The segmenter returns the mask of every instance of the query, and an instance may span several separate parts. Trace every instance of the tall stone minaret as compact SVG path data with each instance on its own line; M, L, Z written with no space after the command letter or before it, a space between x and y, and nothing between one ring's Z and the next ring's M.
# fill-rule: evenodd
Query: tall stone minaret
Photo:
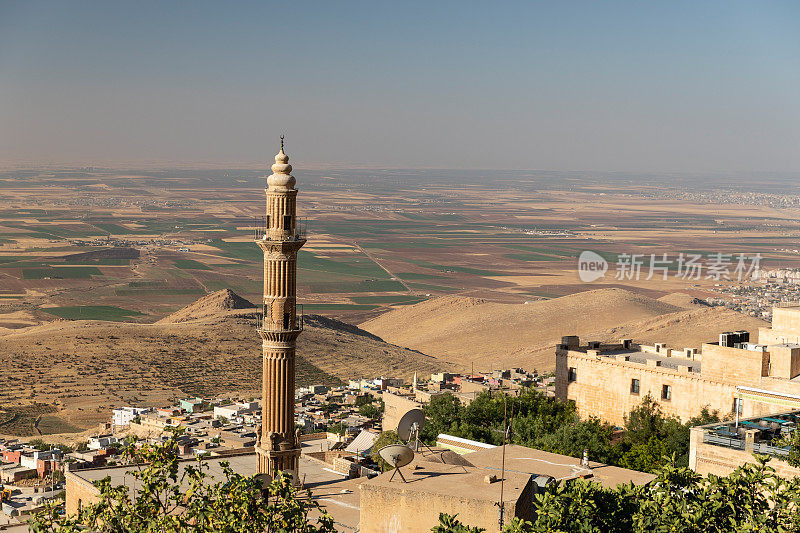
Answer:
M302 329L302 316L296 313L296 274L297 252L306 242L297 225L295 179L291 174L292 167L284 150L282 135L281 148L272 167L272 174L267 178L266 199L266 227L264 235L256 241L264 253L264 311L263 324L259 330L263 344L262 427L256 449L258 457L258 472L274 477L279 470L292 475L295 483L299 480L298 473L300 445L295 429L294 407L295 401L295 342Z

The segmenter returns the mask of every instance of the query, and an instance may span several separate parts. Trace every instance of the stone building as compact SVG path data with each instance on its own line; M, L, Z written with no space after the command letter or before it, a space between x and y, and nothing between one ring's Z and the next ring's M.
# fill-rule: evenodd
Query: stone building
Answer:
M762 416L791 408L800 408L800 307L783 307L774 309L772 326L758 329L758 343L749 342L749 332L722 333L718 343L704 343L701 348L672 348L660 343L650 346L636 344L627 339L616 343L590 342L582 345L576 336L564 337L556 349L556 397L575 402L582 417L594 416L614 424L622 425L626 414L648 394L660 403L666 414L676 416L685 421L694 416L705 406L724 415L729 413L742 417Z

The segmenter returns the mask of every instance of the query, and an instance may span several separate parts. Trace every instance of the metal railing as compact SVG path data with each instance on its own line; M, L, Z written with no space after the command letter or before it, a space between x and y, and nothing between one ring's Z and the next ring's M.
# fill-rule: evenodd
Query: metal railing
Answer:
M741 450L746 450L745 439L726 435L721 435L712 431L705 431L703 435L703 442L708 444ZM758 454L776 456L784 456L788 455L790 451L788 447L777 447L765 442L754 442L752 445L752 452Z
M280 236L277 240L298 241L305 240L307 233L307 219L303 217L295 217L294 224L294 228L289 229L274 228L273 231L277 229ZM253 238L257 241L270 239L270 228L266 226L266 221L265 217L255 218L252 225L253 233ZM274 236L276 233L272 233Z
M304 320L303 305L298 303L295 310L296 312L294 319L294 327L290 327L286 328L283 323L277 323L270 321L265 321L263 306L260 306L259 310L256 315L256 320L257 330L266 332L277 333L293 331L303 331L304 327Z
M743 439L739 438L724 436L707 431L703 434L703 441L704 443L717 445L734 449L745 449L745 443Z

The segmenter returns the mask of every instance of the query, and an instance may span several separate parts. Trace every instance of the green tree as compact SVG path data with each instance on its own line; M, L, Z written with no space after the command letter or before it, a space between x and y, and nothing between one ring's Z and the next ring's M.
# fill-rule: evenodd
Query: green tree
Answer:
M369 404L364 404L359 407L359 413L363 416L372 419L377 419L380 415L379 409L372 403L367 403Z
M279 475L265 487L257 476L243 476L234 472L226 462L221 463L225 480L215 480L208 475L208 467L203 461L181 465L177 455L176 435L165 443L153 446L145 445L140 449L128 446L125 459L132 463L128 474L138 480L139 486L133 498L126 486L112 486L109 476L95 483L100 493L97 503L84 506L76 515L66 516L62 515L63 503L53 503L30 520L29 524L33 532L71 533L86 530L100 533L123 532L201 532L242 533L251 531L266 532L334 532L333 520L312 498L309 491L302 497L285 476ZM314 520L308 517L311 510L320 515Z
M431 533L481 533L487 530L477 527L470 527L463 524L457 519L457 515L451 515L443 513L439 513L439 523L431 529Z
M683 425L677 418L664 415L661 405L647 394L639 404L625 418L625 434L617 449L617 453L620 458L617 464L627 468L648 472L653 472L668 462L667 457L673 457L677 466L688 466L690 426L706 424L720 420L718 413L704 407L698 416Z
M450 434L457 436L461 436L458 428L460 423L463 410L464 409L459 399L450 393L441 394L433 396L428 404L424 408L426 418L426 422L420 430L420 436L425 443L431 445L435 444L437 436L441 433Z
M341 422L336 422L336 423L329 425L327 429L328 433L333 433L339 435L345 435L348 427L345 423Z
M403 443L396 431L383 431L374 442L370 456L375 463L379 465L382 471L385 471L391 467L378 453L381 448L391 444L401 444Z
M612 427L599 421L597 418L592 418L587 421L576 421L570 424L561 425L551 432L538 435L531 444L536 448L551 452L574 457L581 457L585 448L591 460L609 464L616 464L618 460L617 451L611 444Z
M357 407L361 407L361 406L373 403L374 399L374 397L370 394L368 393L361 396L357 396L355 402L355 406Z
M788 448L788 454L785 459L789 465L796 467L800 467L800 431L795 430L777 441L777 445Z

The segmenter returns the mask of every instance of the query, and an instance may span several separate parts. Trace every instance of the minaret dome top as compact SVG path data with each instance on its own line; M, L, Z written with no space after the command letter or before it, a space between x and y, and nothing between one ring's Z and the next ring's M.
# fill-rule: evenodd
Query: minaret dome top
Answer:
M288 163L289 158L284 151L284 139L281 135L281 147L279 152L275 157L275 163L271 168L273 174L267 178L267 184L270 189L293 189L296 182L295 178L291 176L292 166Z

